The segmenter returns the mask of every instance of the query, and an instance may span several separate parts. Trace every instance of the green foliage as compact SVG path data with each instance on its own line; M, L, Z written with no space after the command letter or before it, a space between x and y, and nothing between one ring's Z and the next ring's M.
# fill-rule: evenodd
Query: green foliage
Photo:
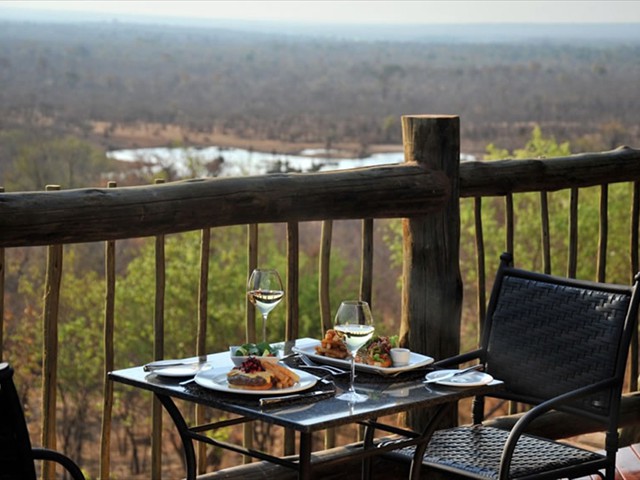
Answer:
M609 216L606 281L624 284L630 282L628 243L630 228L629 215L624 215L631 207L632 185L625 183L608 186L608 212ZM475 199L463 198L460 202L460 266L464 279L464 297L462 345L472 347L477 337L477 325L475 312L477 268ZM513 195L514 227L514 256L518 266L539 271L543 270L542 223L540 201L540 193L520 193ZM600 187L579 189L577 278L596 280L596 260L598 251ZM504 197L485 197L480 200L486 278L488 295L500 254L506 250L506 206ZM570 191L548 192L549 223L551 252L551 274L566 275L568 262ZM536 126L524 148L510 152L493 144L487 146L487 160L565 157L572 153L568 142L560 143L552 136L544 136L541 129ZM401 221L393 220L389 225L385 240L392 252L392 261L398 265L402 263Z
M97 184L103 173L113 169L113 163L105 155L103 151L84 141L74 137L50 138L42 133L19 131L0 132L0 142L7 141L0 151L2 181L6 191L22 191L43 190L46 185L56 184L65 189L72 188L79 188Z

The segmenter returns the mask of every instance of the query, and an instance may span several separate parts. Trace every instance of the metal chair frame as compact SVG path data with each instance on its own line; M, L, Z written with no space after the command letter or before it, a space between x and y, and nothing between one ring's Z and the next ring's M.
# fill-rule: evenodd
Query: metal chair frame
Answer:
M62 465L74 480L85 480L83 473L74 461L63 454L48 448L32 447L24 415L18 394L13 381L14 370L8 363L4 362L0 364L0 480L36 480L35 460L52 461Z
M490 396L532 405L509 432L483 425L485 397L476 397L472 409L473 425L438 430L422 449L393 453L395 459L423 459L420 465L412 464L412 478L418 478L421 466L476 479L541 479L572 478L592 474L613 480L618 443L618 417L628 351L632 334L637 325L639 295L637 274L632 287L558 277L514 268L512 254L504 253L501 260L490 299L480 349L435 362L438 367L451 367L478 359L484 366L486 372L505 383L505 388ZM606 434L604 455L555 441L526 434L527 427L537 418L553 409L575 415L576 421L584 417L600 422Z

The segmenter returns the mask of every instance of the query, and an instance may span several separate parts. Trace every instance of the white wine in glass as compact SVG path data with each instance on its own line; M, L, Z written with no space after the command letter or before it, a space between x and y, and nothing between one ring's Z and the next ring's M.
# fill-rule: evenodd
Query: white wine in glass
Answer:
M268 315L280 302L284 296L284 292L281 279L277 271L273 269L255 269L251 274L248 281L247 290L248 299L260 312L262 316L262 322L263 342L267 342L266 325Z
M372 338L374 331L373 318L368 303L363 301L343 301L340 306L336 314L334 322L334 330L340 334L351 356L351 377L349 390L337 396L336 398L354 403L362 402L368 399L367 395L356 392L354 387L355 371L355 357L358 350Z

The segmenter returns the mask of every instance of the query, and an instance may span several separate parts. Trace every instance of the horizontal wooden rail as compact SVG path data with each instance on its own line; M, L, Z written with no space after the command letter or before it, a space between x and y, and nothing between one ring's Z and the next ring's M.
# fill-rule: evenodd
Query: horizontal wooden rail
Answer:
M449 197L449 183L444 173L428 170L416 164L403 164L321 173L295 174L277 174L243 177L197 179L150 186L115 188L92 188L50 192L0 193L0 247L47 245L123 239L241 224L290 222L332 219L387 218L423 215L441 209Z
M460 197L498 196L520 192L554 191L576 187L585 187L627 181L640 178L640 150L625 147L621 147L615 150L607 152L582 154L546 159L507 160L488 162L462 162L460 166Z

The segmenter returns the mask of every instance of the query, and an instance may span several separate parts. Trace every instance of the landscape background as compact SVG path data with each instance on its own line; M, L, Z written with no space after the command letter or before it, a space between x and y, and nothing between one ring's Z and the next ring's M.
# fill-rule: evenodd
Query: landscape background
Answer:
M612 24L558 22L547 1L549 23L429 24L330 24L227 20L24 11L0 1L0 185L8 192L39 190L52 183L64 188L103 187L112 179L122 187L178 179L170 166L159 174L129 162L112 161L105 153L122 148L222 146L277 153L296 153L307 148L337 149L355 156L401 149L400 116L407 114L453 114L461 116L461 151L482 160L503 156L547 156L607 150L623 145L640 148L640 24L631 20ZM60 446L95 476L102 360L103 245L65 246L64 297L61 301L61 343L77 347L60 351ZM7 249L5 292L5 359L14 364L34 440L38 435L42 296L45 249ZM118 241L117 368L141 364L151 359L154 259L153 240ZM211 335L207 345L212 351L225 350L230 339L241 339L244 332L245 232L241 227L212 232ZM167 237L168 273L167 356L191 355L194 347L198 237L192 234ZM148 398L122 388L116 395L113 478L148 478ZM396 333L399 320L398 222L376 222L374 313L381 333ZM357 295L358 265L352 265L360 249L359 222L340 222L334 229L332 302ZM318 224L301 225L301 333L318 337L317 292ZM465 283L465 319L475 316L471 204L463 204L461 258ZM530 204L529 217L520 217L517 259L539 266L540 256L533 203L525 198L519 205ZM261 261L284 269L282 225L261 229ZM168 424L165 447L167 476L181 474L178 439ZM283 336L284 308L277 308L270 317L270 333L275 340ZM612 231L611 242L626 242L629 230ZM477 333L469 321L464 343L471 346ZM593 192L593 208L582 214L596 222L597 192ZM497 224L501 209L489 204L484 208ZM235 461L211 452L210 464ZM567 226L562 216L552 218L556 232ZM611 191L612 216L617 212L617 191ZM486 238L499 230L488 221ZM495 246L488 261L492 268L496 265ZM616 265L611 261L611 278L615 281ZM217 170L201 165L210 176Z

